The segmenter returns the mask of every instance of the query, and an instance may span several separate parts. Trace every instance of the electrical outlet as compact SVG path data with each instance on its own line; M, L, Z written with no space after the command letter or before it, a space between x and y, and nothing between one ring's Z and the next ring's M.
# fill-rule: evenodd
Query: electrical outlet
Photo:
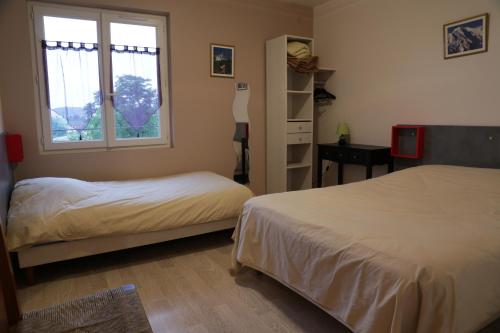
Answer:
M239 90L248 90L248 84L246 83L237 83L236 85L236 89Z

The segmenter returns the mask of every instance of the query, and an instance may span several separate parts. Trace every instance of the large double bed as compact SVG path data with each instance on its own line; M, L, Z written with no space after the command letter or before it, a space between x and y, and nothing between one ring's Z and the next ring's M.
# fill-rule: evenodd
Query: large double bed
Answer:
M438 165L411 168L371 180L347 185L302 191L267 195L250 199L245 205L234 234L235 242L232 258L235 269L247 266L271 276L316 304L355 332L429 333L434 332L475 332L500 317L500 170Z

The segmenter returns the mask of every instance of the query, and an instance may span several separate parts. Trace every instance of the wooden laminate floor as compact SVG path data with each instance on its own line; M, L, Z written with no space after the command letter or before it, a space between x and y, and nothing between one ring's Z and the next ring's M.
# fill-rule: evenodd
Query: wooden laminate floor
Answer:
M43 266L36 271L37 284L29 287L19 286L19 296L21 307L23 312L55 304L94 293L103 289L112 288L131 283L136 285L154 332L328 332L333 333L350 331L314 305L272 279L247 268L235 277L229 274L232 243L230 239L231 232L219 232L213 234L172 241L155 245Z

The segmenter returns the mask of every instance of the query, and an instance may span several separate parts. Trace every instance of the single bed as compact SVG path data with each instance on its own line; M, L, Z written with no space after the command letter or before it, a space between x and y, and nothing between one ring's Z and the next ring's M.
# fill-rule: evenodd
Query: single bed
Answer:
M47 263L150 244L234 227L244 202L253 196L251 191L246 187L226 178L210 172L197 172L161 178L126 181L100 182L87 182L69 178L42 178L22 180L15 185L10 202L6 237L9 251L17 252L21 269Z
M340 186L256 197L246 203L234 234L235 244L232 256L235 270L244 265L265 273L291 288L322 308L355 332L423 332L475 332L500 317L500 170L438 165L415 167L367 181Z

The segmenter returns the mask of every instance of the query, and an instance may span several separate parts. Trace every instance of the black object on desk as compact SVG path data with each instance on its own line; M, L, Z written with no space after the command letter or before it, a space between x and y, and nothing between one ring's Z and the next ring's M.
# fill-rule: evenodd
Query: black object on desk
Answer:
M391 149L388 147L354 144L339 145L337 142L332 144L318 144L317 184L317 187L321 187L323 174L322 161L325 160L333 161L338 163L338 183L339 185L343 184L343 168L344 164L354 164L366 166L366 179L372 178L372 169L374 165L382 165L387 164L389 173L393 172L394 168L393 158L391 155Z

